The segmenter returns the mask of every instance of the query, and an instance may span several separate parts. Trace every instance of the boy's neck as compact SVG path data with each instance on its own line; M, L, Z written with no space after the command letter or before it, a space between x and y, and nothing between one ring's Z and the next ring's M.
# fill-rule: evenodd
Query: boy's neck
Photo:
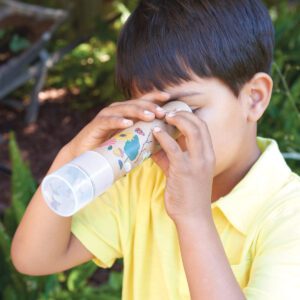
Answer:
M241 180L245 176L261 155L261 152L257 144L255 138L255 143L252 143L252 146L248 146L249 152L243 152L248 154L244 155L241 161L236 163L230 168L221 173L214 177L213 181L212 192L212 197L211 202L216 202L219 198L228 194Z

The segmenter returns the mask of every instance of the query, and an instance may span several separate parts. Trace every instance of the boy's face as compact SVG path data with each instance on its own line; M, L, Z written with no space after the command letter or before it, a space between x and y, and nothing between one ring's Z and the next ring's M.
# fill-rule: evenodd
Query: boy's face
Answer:
M220 174L236 164L238 164L243 155L243 151L247 151L247 147L251 133L256 137L256 124L247 122L247 102L241 97L237 98L230 89L229 87L219 80L214 78L204 79L195 76L192 81L182 83L182 84L168 87L164 91L170 94L172 100L181 100L190 106L193 110L196 109L195 114L207 124L211 137L216 159L216 163L215 176ZM183 150L187 149L183 135L177 140ZM137 93L133 95L138 97L143 96L143 94Z

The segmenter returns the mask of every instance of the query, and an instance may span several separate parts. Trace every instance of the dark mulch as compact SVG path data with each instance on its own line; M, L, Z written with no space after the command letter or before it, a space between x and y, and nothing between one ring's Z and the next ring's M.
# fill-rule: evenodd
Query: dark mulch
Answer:
M49 28L53 25L53 21L47 20L38 20L31 17L17 14L14 14L7 17L0 21L0 27L4 32L4 36L0 40L0 65L5 63L25 50L31 45L33 45L41 36L45 31L51 29ZM29 45L25 47L25 49L19 50L15 52L11 50L10 43L14 37L18 37L27 41L28 41Z
M41 104L37 122L26 126L24 119L24 112L17 112L4 106L0 106L0 133L1 137L0 144L0 164L10 167L8 148L8 134L10 130L14 131L16 135L17 141L21 150L23 159L28 162L32 171L34 178L40 183L51 164L61 147L73 138L97 113L103 106L101 103L95 105L95 107L83 112L75 110L71 107L71 103L74 99L72 95L61 90L55 91L55 90L42 93L44 98ZM0 172L0 190L2 191L0 201L2 207L9 205L10 197L10 177ZM48 94L50 98L47 99Z

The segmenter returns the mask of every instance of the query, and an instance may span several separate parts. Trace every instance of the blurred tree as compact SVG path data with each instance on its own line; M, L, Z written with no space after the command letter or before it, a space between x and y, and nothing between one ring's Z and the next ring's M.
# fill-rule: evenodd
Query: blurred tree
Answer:
M107 12L107 7L113 2L108 0L107 1L101 0L88 0L90 1L82 0L76 0L70 1L64 0L66 6L68 6L71 8L73 21L76 29L76 34L80 34L80 35L92 32L95 26L95 20L100 16L104 17Z
M65 32L65 38L69 39L73 39L79 36L87 36L91 35L97 31L97 25L100 20L105 20L107 21L112 20L119 15L120 6L124 6L131 10L135 7L138 0L129 0L125 1L115 0L87 0L89 1L81 0L45 0L41 1L35 0L23 0L22 2L51 7L67 9L70 13L69 23L70 25Z

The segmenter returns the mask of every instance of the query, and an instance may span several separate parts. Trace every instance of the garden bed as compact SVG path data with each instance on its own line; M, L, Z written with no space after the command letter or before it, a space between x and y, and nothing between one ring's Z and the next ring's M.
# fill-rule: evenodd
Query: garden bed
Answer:
M11 59L21 54L29 48L29 47L42 37L43 32L47 31L54 25L54 21L49 19L45 19L33 18L28 16L16 14L13 14L6 17L2 20L0 20L0 65L3 65Z
M0 132L3 136L0 142L0 163L10 168L10 163L8 153L8 134L10 130L14 130L24 159L28 162L35 178L39 184L60 148L79 132L81 128L87 124L96 114L100 110L100 106L96 104L94 108L84 111L74 110L70 104L75 102L75 96L63 89L54 89L41 93L40 113L37 122L30 125L24 125L23 116L24 112L18 112L0 105ZM3 191L0 198L0 214L2 209L9 205L10 198L10 177L0 173L0 190Z

